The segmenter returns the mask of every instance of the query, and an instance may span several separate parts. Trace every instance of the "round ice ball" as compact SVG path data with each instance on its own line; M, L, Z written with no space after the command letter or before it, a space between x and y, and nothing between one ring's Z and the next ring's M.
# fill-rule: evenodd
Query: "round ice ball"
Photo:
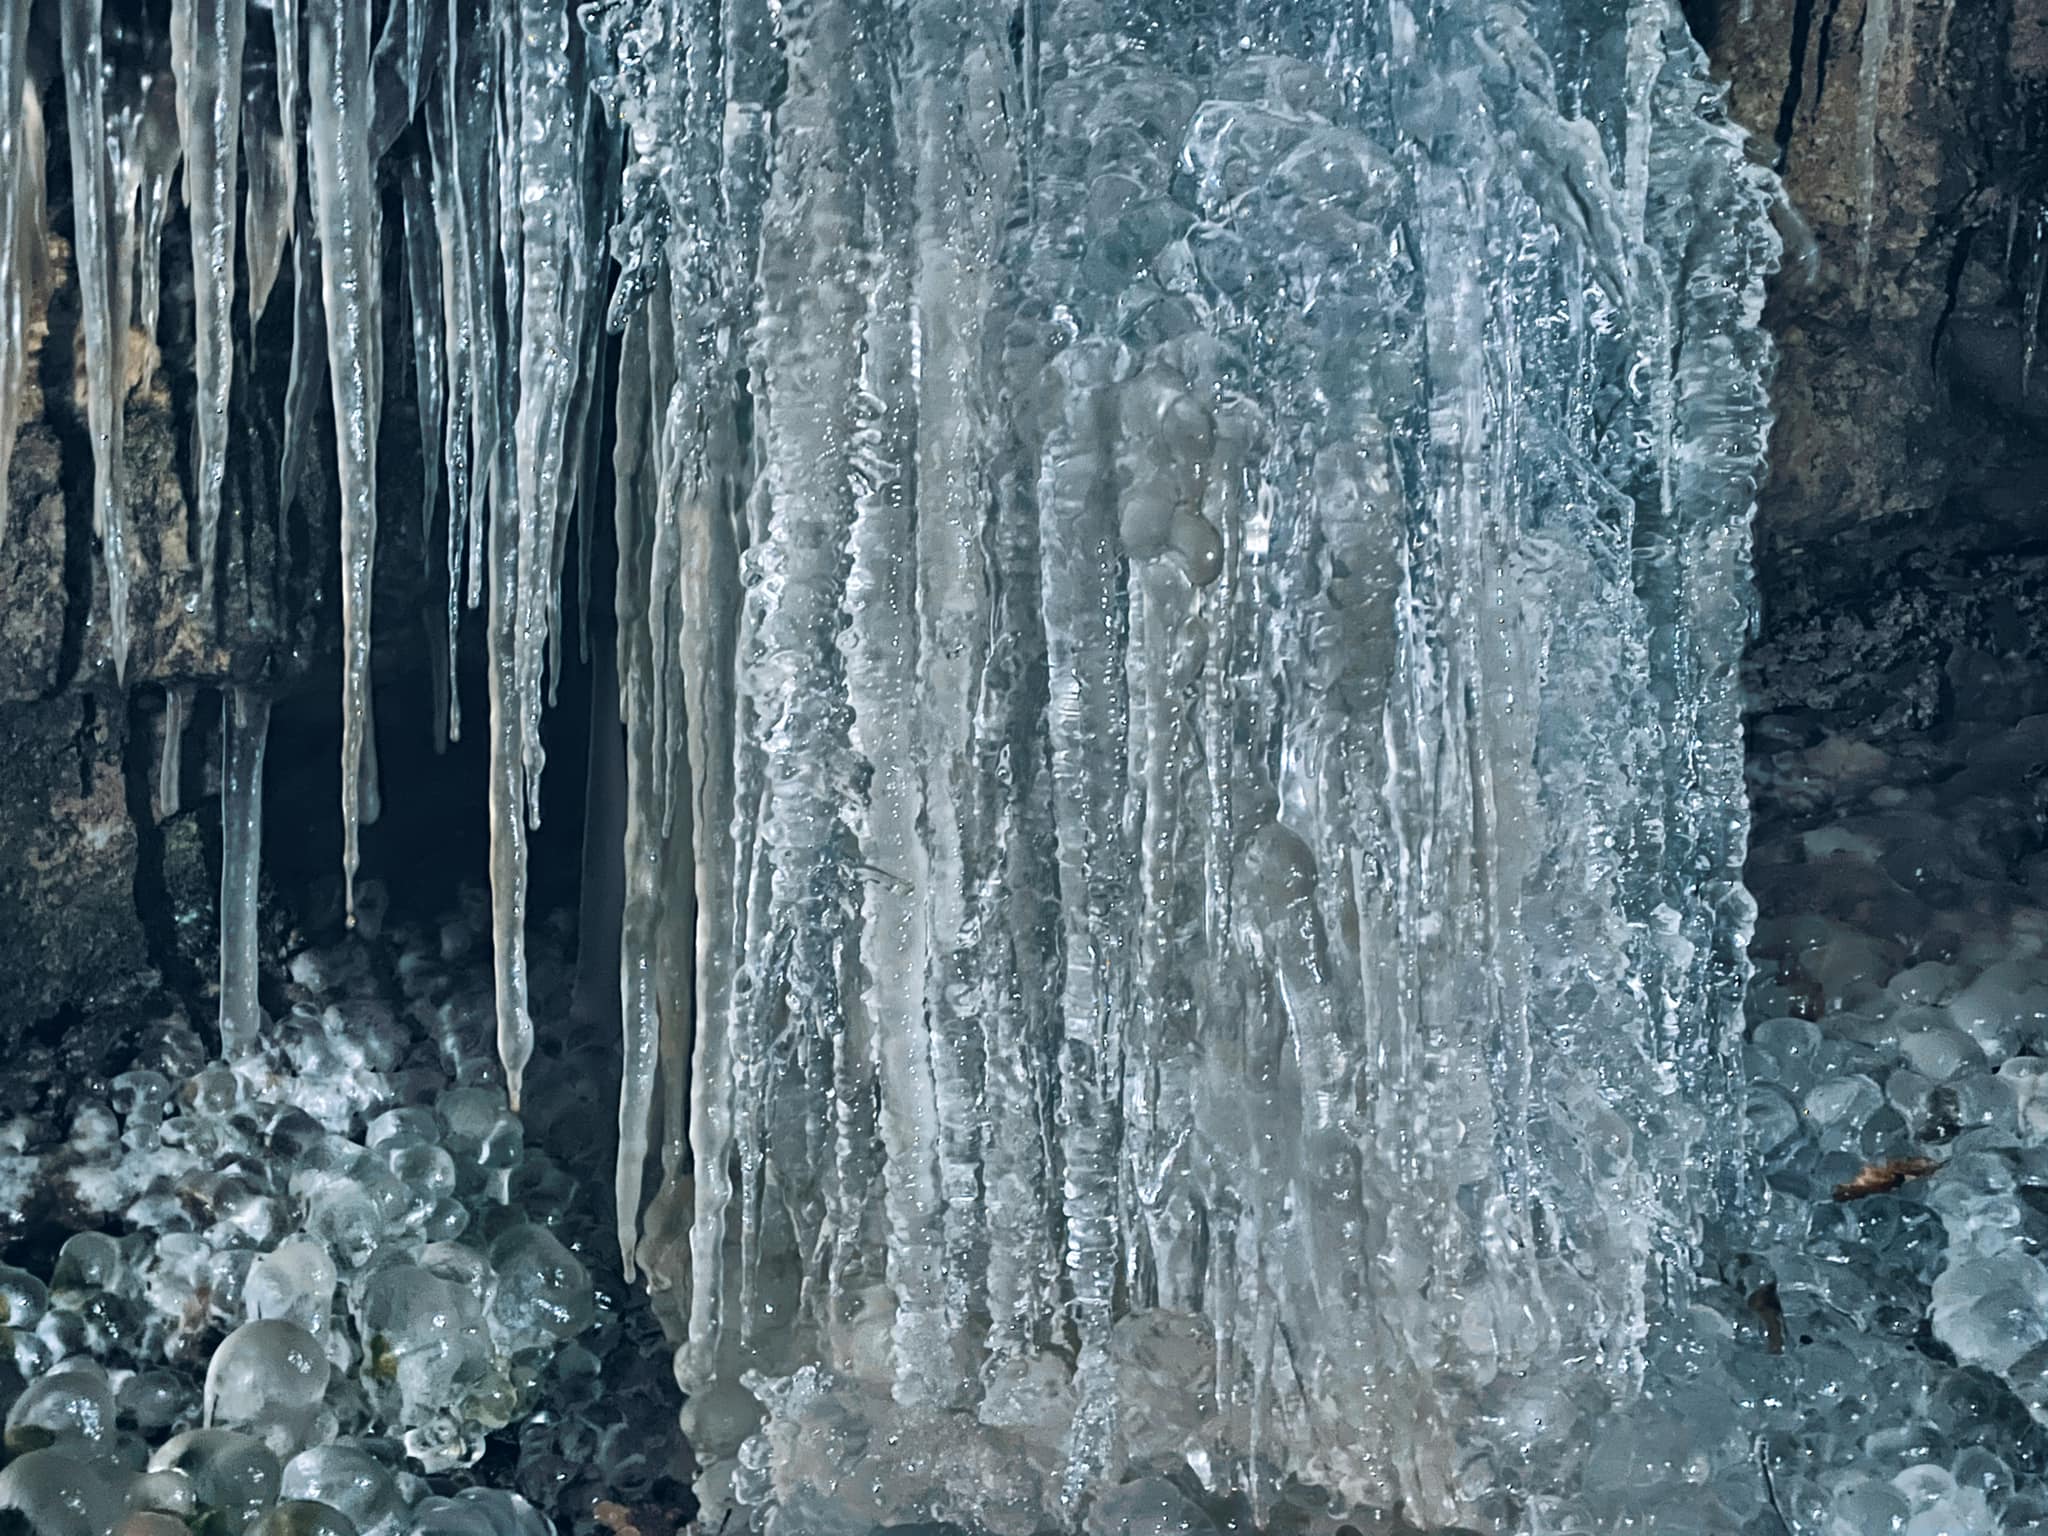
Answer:
M13 1511L22 1517L35 1536L107 1536L123 1514L123 1479L101 1466L91 1465L60 1448L29 1450L0 1467L0 1511Z
M313 1501L343 1513L364 1536L394 1528L405 1506L388 1468L355 1445L334 1444L313 1447L296 1455L284 1468L280 1490L283 1499Z
M182 1518L195 1514L199 1506L192 1479L183 1472L173 1468L159 1471L144 1471L132 1480L126 1500L130 1509L156 1511Z
M246 1536L358 1536L358 1527L338 1510L317 1501L288 1499L278 1503L246 1528Z
M48 1308L48 1290L38 1278L27 1271L0 1264L0 1327L18 1330L33 1329Z
M511 1350L546 1346L580 1333L594 1318L594 1302L588 1275L580 1261L547 1229L527 1224L504 1233L492 1245L491 1262L500 1277L491 1308L492 1332Z
M286 1417L302 1415L320 1404L328 1384L331 1366L322 1344L306 1328L285 1319L261 1319L243 1324L217 1349L208 1367L204 1401L204 1419L208 1426L268 1425Z
M183 1432L164 1444L150 1458L149 1471L178 1470L192 1480L194 1494L201 1505L223 1509L246 1516L276 1500L281 1476L280 1460L258 1439L233 1429L205 1428Z
M243 1286L243 1304L250 1320L287 1320L316 1335L327 1329L339 1272L323 1246L307 1240L293 1240L256 1259Z
M8 1411L4 1439L8 1450L17 1454L56 1445L73 1447L74 1453L89 1454L114 1434L116 1408L113 1391L104 1369L88 1358L71 1358L30 1384Z
M98 1232L80 1232L72 1235L61 1247L52 1275L50 1289L58 1294L91 1292L113 1288L121 1272L121 1258L119 1246L113 1238Z
M500 1490L469 1488L453 1498L429 1497L420 1501L411 1514L415 1536L546 1536L551 1526L522 1496Z

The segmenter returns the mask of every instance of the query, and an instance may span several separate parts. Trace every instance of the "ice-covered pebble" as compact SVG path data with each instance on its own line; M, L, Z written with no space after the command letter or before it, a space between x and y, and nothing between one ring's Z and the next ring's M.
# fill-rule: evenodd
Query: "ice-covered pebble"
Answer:
M116 1427L116 1408L113 1389L104 1368L91 1359L75 1356L65 1359L29 1384L13 1404L6 1415L5 1444L14 1453L52 1446L69 1449L78 1454L93 1455L113 1439Z
M61 1448L42 1448L15 1454L0 1470L0 1510L18 1513L33 1536L108 1536L125 1511L122 1478Z
M283 1499L316 1501L342 1512L363 1536L385 1536L397 1528L406 1508L388 1468L364 1451L347 1443L313 1447L298 1454L283 1469L280 1494Z
M245 1518L270 1504L277 1498L282 1466L275 1454L253 1435L222 1428L203 1428L180 1433L162 1446L149 1458L150 1471L176 1470L188 1476L199 1504L234 1512Z

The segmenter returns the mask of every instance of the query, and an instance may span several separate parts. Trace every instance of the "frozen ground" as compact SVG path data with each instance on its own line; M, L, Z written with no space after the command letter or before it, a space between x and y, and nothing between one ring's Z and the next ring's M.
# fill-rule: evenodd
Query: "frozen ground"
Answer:
M617 1274L606 1200L592 1194L610 1174L605 1089L617 1067L605 1041L549 1055L523 1120L508 1114L495 1052L485 922L476 907L434 925L298 951L272 995L287 1004L250 1054L225 1067L181 1016L163 1017L121 1058L30 1099L21 1078L0 1130L0 1203L29 1217L0 1252L0 1402L7 1418L0 1509L24 1512L38 1536L121 1530L141 1536L211 1519L222 1529L389 1536L405 1530L505 1536L636 1523L665 1531L684 1513L687 1472L659 1327ZM536 995L566 1000L554 941L536 944Z

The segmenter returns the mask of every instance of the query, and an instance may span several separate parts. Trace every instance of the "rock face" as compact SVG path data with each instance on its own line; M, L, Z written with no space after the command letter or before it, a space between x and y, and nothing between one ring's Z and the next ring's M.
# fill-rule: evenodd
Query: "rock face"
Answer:
M1876 0L1714 0L1696 18L1758 153L1773 156L1812 239L1804 261L1788 261L1766 315L1781 344L1771 471L1756 523L1762 630L1749 658L1752 793L1761 819L1805 812L1796 779L1771 768L1783 754L1846 740L1878 752L1913 751L1913 739L1984 713L1990 695L2013 717L2047 708L2048 627L2039 622L2048 588L2042 470L2048 447L2048 356L2027 369L2048 259L2048 181L2034 151L2048 107L2048 10L1999 0L1980 6Z
M68 1004L97 1002L135 988L150 958L135 897L139 829L130 814L122 758L124 723L104 710L101 695L86 692L0 705L0 921L9 941L0 947L1 1051L11 1050L17 1029Z
M1724 0L1696 17L1758 154L1773 157L1812 240L1804 261L1789 259L1766 316L1780 342L1772 473L1759 513L1759 559L1765 592L1801 576L1823 546L1838 565L1849 531L1924 520L1937 509L1995 525L1975 532L1993 540L2015 534L2036 508L2013 504L2014 470L2033 460L2048 393L2021 394L2025 293L2040 282L2042 239L2035 231L2047 190L2021 150L2048 83L2048 12L2003 0L1981 5L1870 0Z
M190 425L189 289L181 240L165 240L166 297L156 348L134 331L125 420L132 644L123 687L112 669L107 575L91 524L92 476L74 274L64 228L61 174L53 185L52 295L30 327L27 387L0 530L0 926L0 1053L37 1019L141 996L168 978L186 992L209 985L212 966L198 950L213 928L207 907L218 887L218 688L235 683L286 693L316 684L335 652L335 548L330 436L317 433L294 507L281 515L275 480L290 326L287 288L253 339L258 387L238 390L213 605L204 612L189 533ZM379 575L395 614L418 597L416 519L399 518ZM176 813L166 812L161 780L167 702L174 689L189 698ZM51 149L52 173L62 172L62 148Z

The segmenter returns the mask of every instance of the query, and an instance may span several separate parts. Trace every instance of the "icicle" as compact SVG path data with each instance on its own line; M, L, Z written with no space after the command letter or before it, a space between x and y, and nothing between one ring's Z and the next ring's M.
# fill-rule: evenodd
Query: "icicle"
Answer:
M1113 1367L1109 1350L1120 1237L1116 1121L1127 978L1108 964L1129 922L1128 856L1118 824L1124 797L1126 696L1118 629L1116 591L1121 563L1113 489L1115 347L1105 341L1078 343L1053 364L1060 391L1057 422L1044 454L1040 499L1044 616L1050 675L1050 717L1065 963L1061 1008L1065 1031L1061 1060L1062 1148L1066 1173L1067 1272L1080 1344L1077 1379L1080 1400L1071 1435L1065 1497L1076 1501L1109 1451L1114 1433Z
M559 542L569 422L583 345L576 329L583 302L581 207L583 107L572 97L567 15L548 0L521 0L516 60L505 101L515 129L516 150L508 164L517 216L518 393L513 481L519 504L518 592L519 642L516 694L521 706L521 749L531 826L538 826L540 786L545 760L541 728L544 656L559 627ZM514 243L508 237L504 246L509 264Z
M163 230L173 202L169 192L181 158L175 86L168 64L166 41L145 31L125 31L118 22L109 28L108 48L118 45L123 58L108 65L106 77L107 141L112 154L113 228L116 266L127 274L135 330L141 334L140 353L131 355L139 373L136 389L151 390L161 358L157 335L161 298Z
M372 119L370 146L373 160L381 161L419 109L430 34L427 0L394 0L385 12L384 25L371 55Z
M245 126L247 193L242 225L244 253L248 268L249 319L252 326L262 318L282 264L285 245L290 240L294 218L296 137L287 137L271 109L281 111L273 69L259 70L252 64L247 76L253 80Z
M100 0L61 0L61 23L74 211L73 261L79 284L86 358L88 419L92 437L94 529L101 540L109 593L112 654L117 678L124 681L129 642L129 575L126 531L124 401L130 276L116 256L112 172L106 151L107 114L103 84Z
M600 284L583 282L566 307L569 335L575 339L576 363L563 426L563 456L547 578L546 618L548 641L546 706L555 707L567 640L564 628L565 575L572 521L581 503L580 487L590 448L588 440L592 397L601 382L597 376L601 354L599 320L604 301ZM591 233L600 222L585 216L581 178L571 205L575 210L572 268L580 272L602 270L603 246ZM588 161L593 113L587 92L576 99L575 157L580 166Z
M445 375L441 351L444 332L441 281L442 252L425 174L417 160L409 158L401 169L401 191L415 377L415 393L420 429L420 450L424 479L421 495L421 552L423 565L431 570L433 524L439 492Z
M1891 40L1894 0L1866 0L1860 43L1856 113L1856 301L1861 304L1871 271L1873 233L1877 208L1877 138L1879 101Z
M374 699L374 687L366 687L364 697L364 721L359 819L361 826L371 826L381 819L382 806Z
M343 868L348 912L353 923L369 691L372 573L376 536L376 446L382 375L378 203L369 143L371 106L366 12L352 0L311 0L306 17L309 37L309 129L333 409L336 424L341 502L343 669L342 807L344 826Z
M480 389L471 371L477 347L469 231L457 177L460 173L452 118L454 85L437 92L427 106L427 135L431 167L431 223L437 242L445 340L446 414L444 453L449 503L445 549L446 589L445 731L450 740L461 739L459 644L465 532L472 526L472 410ZM445 74L455 80L458 57L452 39Z
M5 540L8 500L8 478L26 372L27 316L36 301L42 261L44 149L39 98L25 76L30 0L0 0L0 544Z
M192 685L178 685L165 688L162 735L158 771L157 814L160 821L175 815L181 810L182 745L194 691Z
M858 473L847 459L859 422L861 344L875 256L860 172L874 125L852 79L880 77L845 68L847 40L861 35L851 12L835 0L819 0L780 11L789 73L788 94L778 110L773 178L762 219L761 310L751 356L764 385L763 445L765 533L746 554L756 631L742 640L743 682L772 760L755 857L766 897L740 946L746 1019L734 1045L739 1086L736 1128L741 1169L740 1270L742 1328L753 1326L767 1219L769 1133L774 1113L798 1094L827 1091L851 1118L873 1101L881 1033L905 1023L873 1014L858 991L852 941L863 896L852 857L852 819L858 812L860 767L849 741L848 657L841 641L851 536L860 504ZM826 1167L821 1144L788 1176L802 1188L822 1187L837 1233L868 1198L865 1160L847 1157L844 1123ZM814 1251L816 1214L793 1210L800 1251ZM898 1386L932 1366L898 1359ZM897 871L875 870L872 880L897 881Z
M287 240L296 238L299 227L300 193L299 185L300 107L303 33L300 20L302 0L272 0L272 25L279 86L279 127L287 148L282 161L284 173L283 210Z
M876 223L887 233L867 288L871 303L857 352L862 364L848 446L856 497L847 596L846 691L852 707L851 743L870 768L863 815L856 819L863 861L877 873L862 886L864 1007L878 1064L888 1226L887 1279L894 1294L895 1396L906 1405L940 1404L951 1394L941 1130L935 1055L951 1043L938 1038L927 976L929 861L922 834L925 813L920 751L910 750L922 666L917 609L918 574L908 407L918 374L912 355L908 246L893 187L882 187ZM836 1216L843 1236L861 1230L858 1207Z
M294 242L294 296L292 348L287 380L280 463L279 504L281 513L288 513L296 501L317 406L317 392L327 369L319 275L321 270L319 243L312 224L302 225Z
M1623 121L1624 196L1626 201L1625 226L1640 241L1644 228L1649 187L1650 141L1653 125L1651 97L1666 55L1662 31L1669 15L1668 0L1630 0L1627 25L1626 110Z
M242 72L246 5L243 0L172 0L172 51L191 235L194 282L197 545L202 608L210 610L221 501L224 487L233 363L232 303L235 281L238 169L243 86Z
M222 798L223 839L221 916L220 1021L223 1058L232 1061L255 1049L263 1020L258 996L259 967L258 934L264 762L270 712L269 697L239 686L223 701L225 747Z
M502 371L505 347L493 300L496 280L489 257L496 244L492 162L497 92L497 40L483 7L449 6L447 60L442 71L443 97L427 123L435 174L435 218L443 240L444 292L449 305L451 378L464 384L450 410L450 433L465 428L467 448L458 454L452 435L449 456L451 497L459 480L467 489L468 604L474 609L483 602L487 558L486 515L494 481L505 473L501 451ZM457 366L458 355L466 355L467 366Z
M504 808L493 802L493 886L499 956L498 1043L513 1103L533 1044L524 973L522 934L525 893L526 826L538 826L544 754L541 729L543 663L558 599L548 590L556 559L568 421L582 346L575 328L583 303L581 196L583 177L566 16L546 0L500 0L500 22L511 57L502 104L506 148L499 179L500 253L518 323L517 398L509 484L493 494L492 604L493 795L510 792L523 802L523 824L515 837L500 825ZM516 764L500 760L507 748L516 748Z
M515 1111L519 1103L521 1076L532 1047L532 1023L528 1012L524 930L527 893L526 844L526 796L521 744L522 709L517 688L520 645L517 578L521 536L519 507L509 489L493 492L490 509L487 654L490 709L490 875L498 1049L506 1071L508 1095Z
M660 518L651 455L655 439L648 397L647 318L644 311L629 321L623 337L614 457L615 522L618 547L614 596L617 632L615 673L624 739L625 795L623 914L619 926L618 981L624 1044L615 1191L616 1214L624 1273L633 1278L656 1073L659 1027L654 981L660 876L658 852L659 812L654 796L652 710L655 659L648 624L648 566L652 531Z

